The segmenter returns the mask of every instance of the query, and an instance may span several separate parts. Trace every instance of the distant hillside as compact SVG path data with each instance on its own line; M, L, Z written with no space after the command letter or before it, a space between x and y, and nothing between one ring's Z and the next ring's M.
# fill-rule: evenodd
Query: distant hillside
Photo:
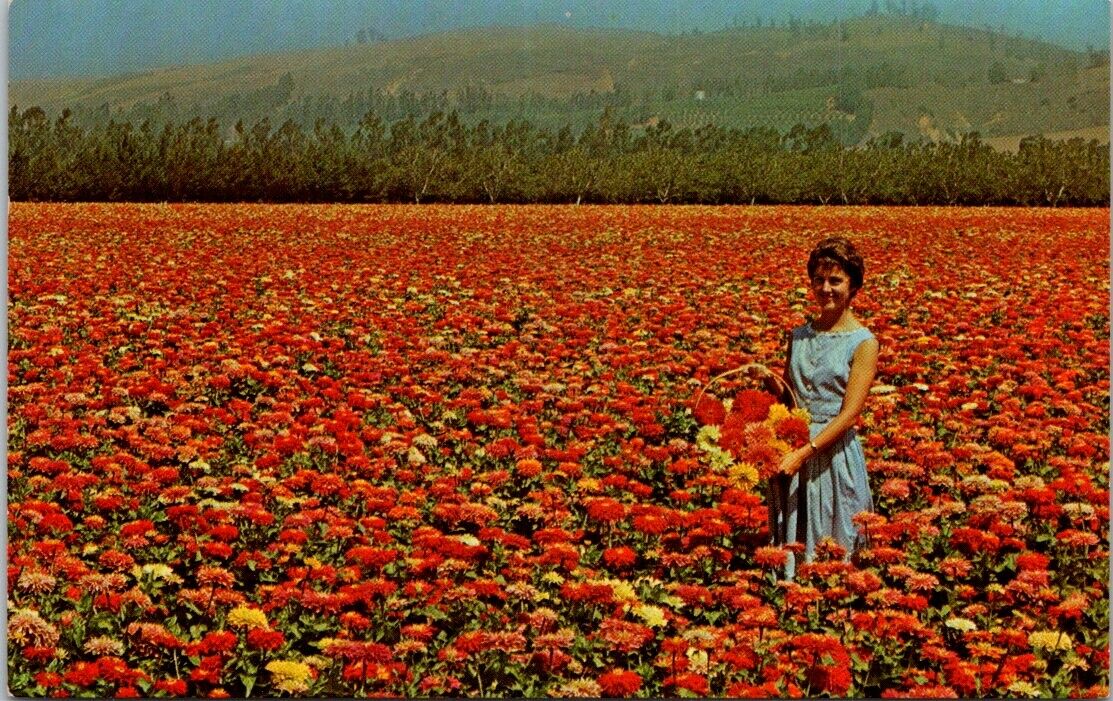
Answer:
M891 131L942 141L973 130L1006 146L1026 134L1095 134L1109 140L1109 54L1087 54L1024 38L891 16L868 16L837 23L749 27L672 36L622 30L584 30L548 25L526 28L484 28L321 50L255 56L205 65L173 67L129 75L89 79L12 82L8 103L22 109L36 104L53 113L70 107L81 120L217 117L226 125L268 117L274 124L290 118L308 126L319 118L351 126L370 108L388 118L434 109L456 109L465 120L527 118L542 126L583 125L595 120L605 106L637 126L666 119L677 126L769 126L785 131L795 124L829 123L844 142L855 143Z

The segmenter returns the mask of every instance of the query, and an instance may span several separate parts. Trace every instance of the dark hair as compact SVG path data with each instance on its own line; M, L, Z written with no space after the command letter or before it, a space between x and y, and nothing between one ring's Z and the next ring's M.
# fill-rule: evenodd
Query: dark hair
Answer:
M863 286L864 272L864 262L854 245L848 240L842 237L830 237L819 242L811 252L809 256L807 267L809 278L814 277L817 269L821 264L829 262L837 264L849 276L852 294Z

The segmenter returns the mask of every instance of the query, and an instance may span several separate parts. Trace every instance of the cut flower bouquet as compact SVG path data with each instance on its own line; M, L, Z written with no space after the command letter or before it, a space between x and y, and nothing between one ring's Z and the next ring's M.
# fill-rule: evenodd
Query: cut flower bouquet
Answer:
M786 454L809 443L810 415L799 404L795 394L784 380L759 364L749 364L714 377L700 391L693 404L693 414L700 427L696 443L713 471L725 473L737 487L749 491L778 473L781 460ZM770 392L756 389L741 389L733 397L722 400L706 391L715 383L727 377L744 372L772 378L790 401L786 403Z

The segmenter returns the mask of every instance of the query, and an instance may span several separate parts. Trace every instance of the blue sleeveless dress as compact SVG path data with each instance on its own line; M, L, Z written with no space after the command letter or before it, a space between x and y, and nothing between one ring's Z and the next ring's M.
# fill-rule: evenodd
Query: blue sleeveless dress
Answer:
M858 530L851 519L860 512L873 510L863 451L853 426L837 441L806 461L799 473L790 477L781 476L770 480L769 497L770 528L774 544L800 542L805 544L803 562L811 562L816 545L825 538L832 538L851 552L860 545ZM811 415L810 436L815 438L841 409L854 352L863 341L874 336L868 329L862 328L844 332L816 332L809 323L793 330L791 357L788 362L789 378L802 403ZM791 580L795 572L794 557L790 554L785 576Z

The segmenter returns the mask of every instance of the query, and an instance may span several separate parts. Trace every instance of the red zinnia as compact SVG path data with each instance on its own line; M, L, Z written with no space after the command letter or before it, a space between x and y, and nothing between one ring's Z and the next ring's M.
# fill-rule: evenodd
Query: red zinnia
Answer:
M665 678L664 681L665 686L680 689L684 689L693 693L698 696L709 696L709 686L707 678L702 675L690 672L682 672Z
M80 687L88 687L95 683L100 677L100 667L95 663L80 660L73 663L65 672L64 677L64 682Z
M769 410L777 400L773 395L757 390L743 390L736 395L732 408L732 413L738 413L745 423L764 421L769 415Z
M712 425L718 425L722 424L726 414L724 406L722 402L716 398L710 395L704 395L699 400L693 410L693 414L698 422L703 426Z
M1050 558L1042 553L1032 552L1023 552L1017 556L1016 561L1017 566L1020 571L1041 570L1046 570L1050 562Z
M808 679L813 688L817 688L834 695L845 695L849 690L852 682L852 678L848 668L841 666L820 665L810 669L808 673Z
M719 446L737 458L745 446L745 429L750 421L746 420L742 414L732 411L724 420L720 431Z
M249 630L246 636L246 640L248 647L259 650L272 651L281 647L284 642L284 634L280 631L255 627Z
M809 426L807 422L797 417L790 417L777 423L776 428L776 436L793 446L801 446L807 443L810 438Z
M607 497L599 497L590 501L587 505L587 513L590 518L597 521L606 522L615 522L624 518L626 509L624 505L613 498Z
M537 476L541 473L542 467L542 463L535 459L529 458L525 458L516 462L516 474L521 477L528 478Z
M206 653L218 653L229 652L234 649L237 643L237 636L232 631L214 631L206 634L199 644Z
M787 551L783 548L775 546L764 546L756 549L754 556L754 561L759 567L768 568L775 568L784 567L787 562Z
M37 684L48 689L61 685L63 680L60 674L53 672L39 672L34 675L34 678Z
M637 560L637 553L631 548L624 546L605 549L603 553L603 559L607 566L617 570L625 569L633 565Z
M642 680L640 675L633 671L619 669L606 672L599 676L597 681L605 696L615 698L632 696L640 690Z

